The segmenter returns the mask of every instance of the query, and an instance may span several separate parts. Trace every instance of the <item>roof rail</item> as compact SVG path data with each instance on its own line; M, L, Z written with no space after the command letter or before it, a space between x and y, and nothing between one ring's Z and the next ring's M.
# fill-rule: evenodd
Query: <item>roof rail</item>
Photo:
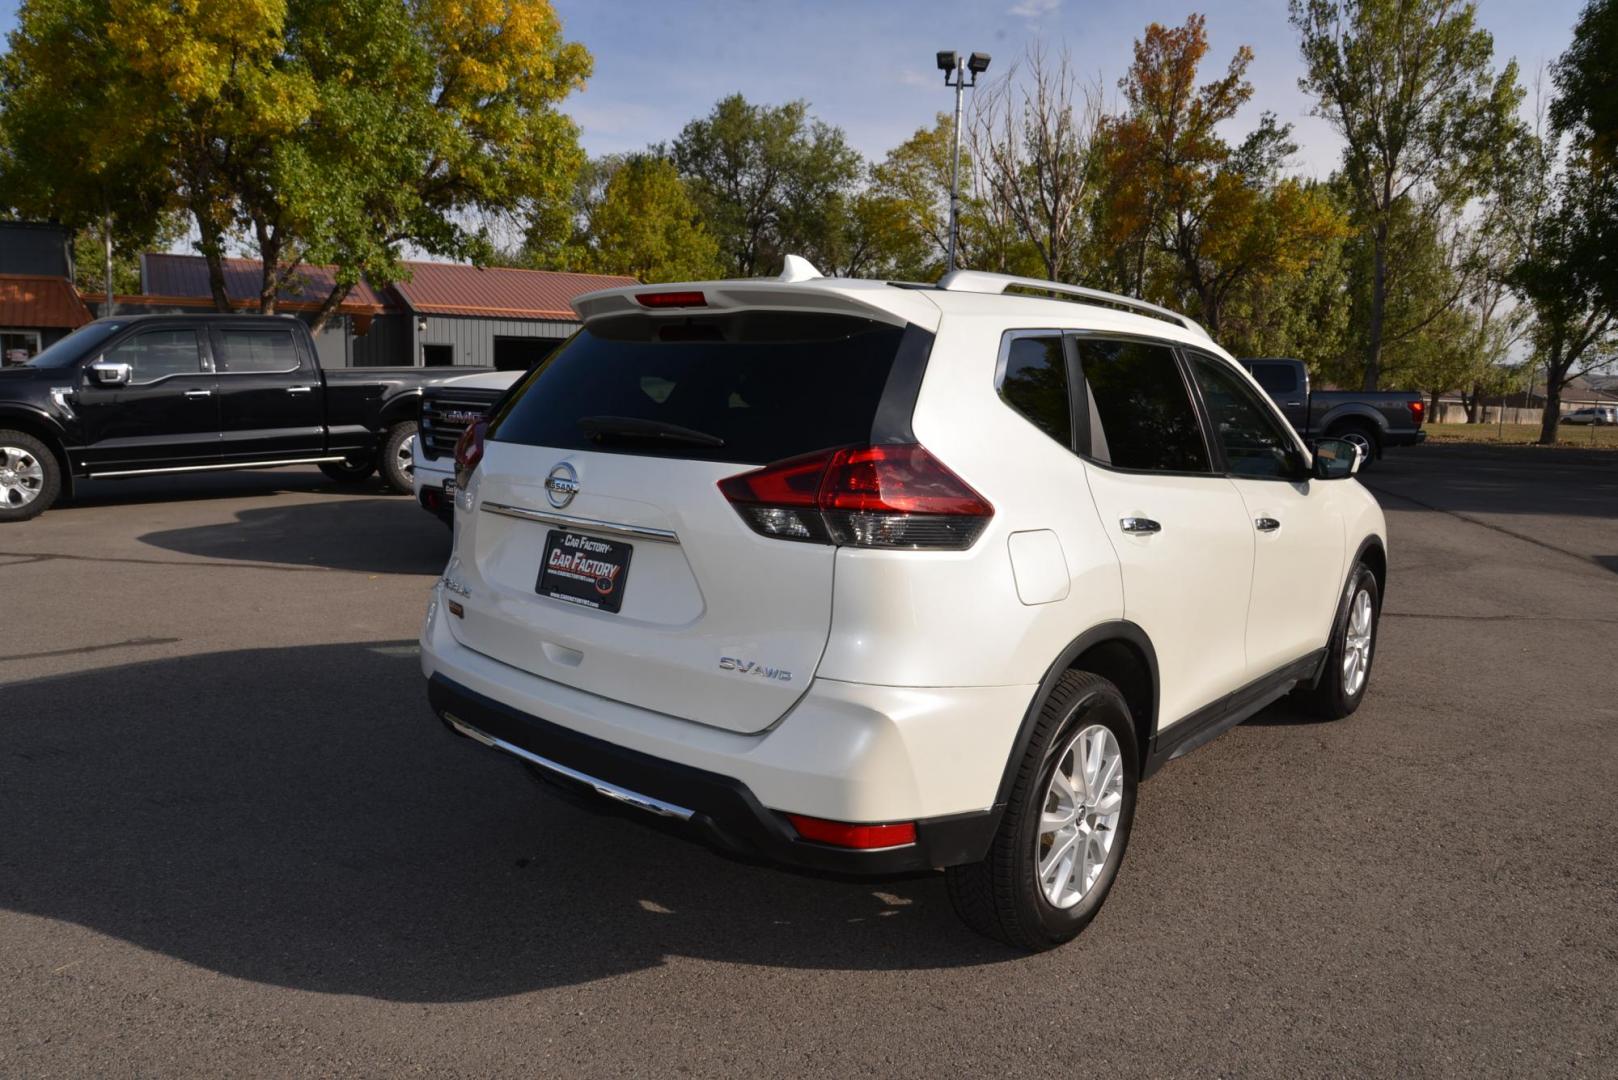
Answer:
M1013 289L1027 289L1053 293L1085 303L1111 307L1172 322L1204 337L1212 337L1198 322L1171 310L1131 297L1086 287L1003 274L957 269L940 279L937 288L948 291L1001 294Z

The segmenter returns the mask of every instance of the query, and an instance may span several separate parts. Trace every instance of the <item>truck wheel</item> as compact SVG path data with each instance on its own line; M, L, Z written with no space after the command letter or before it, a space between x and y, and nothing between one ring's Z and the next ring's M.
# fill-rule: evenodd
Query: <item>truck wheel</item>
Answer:
M414 447L417 433L416 421L406 421L395 424L388 428L378 463L383 478L396 493L408 495L412 493Z
M1328 432L1328 436L1345 440L1359 447L1362 455L1361 470L1367 470L1380 455L1380 441L1377 433L1373 427L1361 421L1352 421L1341 424Z
M39 515L56 501L61 489L60 467L53 453L40 441L31 435L13 430L0 430L0 523L28 520Z
M330 479L340 484L352 485L362 483L376 472L376 465L370 461L355 461L350 460L339 462L327 462L319 465L320 471Z
M1353 713L1363 700L1374 656L1373 647L1380 614L1380 594L1376 576L1363 562L1356 566L1347 590L1347 604L1339 614L1329 643L1325 669L1316 687L1298 694L1300 702L1308 712L1327 720L1341 719Z
M956 913L974 930L1028 951L1043 951L1072 940L1095 917L1112 885L1125 853L1135 807L1139 761L1133 724L1126 701L1110 681L1088 672L1066 671L1040 712L994 841L983 862L946 869L946 883Z

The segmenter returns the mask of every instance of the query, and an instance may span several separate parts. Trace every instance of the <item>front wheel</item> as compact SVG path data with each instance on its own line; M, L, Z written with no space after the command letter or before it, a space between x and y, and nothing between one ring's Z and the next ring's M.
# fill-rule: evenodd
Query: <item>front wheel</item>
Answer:
M13 430L0 430L0 522L12 522L28 520L39 515L56 501L61 489L61 473L59 464L48 447L31 435Z
M325 462L318 466L321 472L330 479L341 484L361 484L376 472L376 466L372 461L357 461Z
M1135 807L1139 758L1133 724L1126 701L1111 682L1089 672L1066 671L1044 705L991 848L983 862L947 869L945 882L957 914L974 930L1028 951L1044 951L1073 939L1095 917L1113 884L1125 853Z
M1338 615L1329 644L1325 670L1316 686L1301 695L1302 702L1310 712L1324 719L1332 720L1344 718L1356 711L1364 697L1374 656L1373 649L1380 611L1380 592L1376 576L1364 563L1357 565L1349 584L1346 606Z
M416 421L406 421L395 424L388 428L378 464L383 477L393 491L399 494L411 494L413 490L413 457L417 431Z

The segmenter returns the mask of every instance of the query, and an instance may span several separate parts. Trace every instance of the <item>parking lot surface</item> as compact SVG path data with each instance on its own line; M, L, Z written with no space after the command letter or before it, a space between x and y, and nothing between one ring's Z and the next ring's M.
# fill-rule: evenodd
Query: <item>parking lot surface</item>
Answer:
M428 586L447 553L446 531L406 499L337 491L313 470L93 485L77 501L0 537L0 1075L987 1075L1618 1075L1618 455L1429 446L1391 456L1366 479L1389 512L1392 570L1370 696L1349 721L1316 725L1278 706L1165 769L1144 787L1128 858L1106 909L1074 945L1031 958L975 937L957 923L937 877L873 885L823 880L752 867L547 798L512 761L446 733L427 709L414 641Z

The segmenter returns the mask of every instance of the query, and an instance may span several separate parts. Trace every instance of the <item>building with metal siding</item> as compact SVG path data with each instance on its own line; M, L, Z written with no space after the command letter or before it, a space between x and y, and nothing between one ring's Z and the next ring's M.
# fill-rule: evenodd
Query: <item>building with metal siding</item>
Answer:
M23 362L91 319L92 315L74 286L70 231L58 225L26 222L0 222L0 365Z
M579 327L570 305L573 297L585 292L635 283L633 278L418 262L412 262L410 279L382 289L357 288L316 339L322 366L465 366L523 370L540 360ZM206 262L200 255L143 255L141 297L118 298L120 310L214 310L208 294ZM284 292L280 309L310 319L331 286L330 268L312 267L301 269L293 286ZM225 285L232 302L255 306L261 267L254 260L226 260Z

